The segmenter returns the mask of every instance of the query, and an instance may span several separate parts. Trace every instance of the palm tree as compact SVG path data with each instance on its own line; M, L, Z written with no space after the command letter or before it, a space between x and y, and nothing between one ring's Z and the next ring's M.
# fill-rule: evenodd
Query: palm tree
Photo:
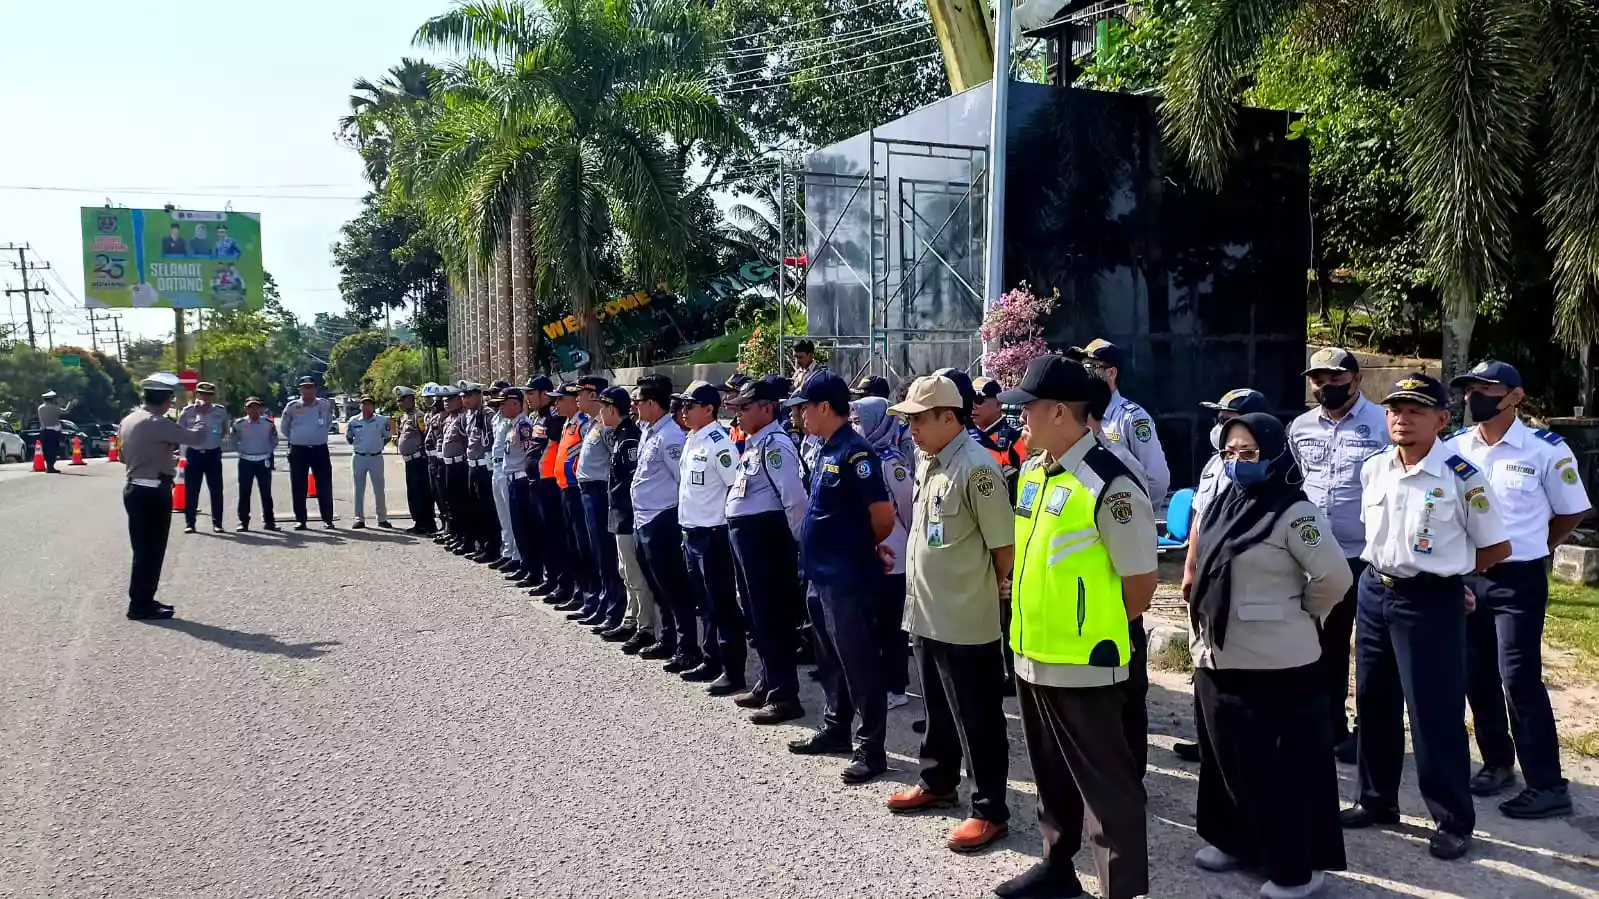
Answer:
M651 249L650 259L682 251L690 230L679 209L686 185L678 149L700 139L726 146L741 144L744 135L706 86L713 45L698 7L668 0L471 0L421 26L415 38L420 45L466 54L468 60L450 71L442 108L421 145L415 180L441 212L459 222L471 250L486 258L520 203L529 219L528 244L538 285L559 285L584 323L584 344L596 368L605 364L599 322L593 313L606 263L620 243Z
M364 78L357 79L352 86L353 93L349 99L350 113L339 119L338 137L361 152L366 165L366 177L380 191L386 184L393 146L393 136L397 119L414 117L429 98L441 75L438 69L423 60L402 57L401 63L390 68L387 76L377 83Z
M1200 179L1218 185L1231 150L1236 98L1244 70L1267 39L1286 34L1329 44L1354 25L1385 28L1404 73L1405 117L1401 131L1412 189L1411 203L1421 219L1426 252L1446 302L1444 349L1446 373L1460 372L1467 363L1478 301L1505 283L1516 207L1541 197L1540 215L1548 231L1557 299L1556 336L1570 346L1585 346L1599 337L1599 140L1599 2L1584 0L1195 0L1194 26L1181 34L1164 83L1168 133Z

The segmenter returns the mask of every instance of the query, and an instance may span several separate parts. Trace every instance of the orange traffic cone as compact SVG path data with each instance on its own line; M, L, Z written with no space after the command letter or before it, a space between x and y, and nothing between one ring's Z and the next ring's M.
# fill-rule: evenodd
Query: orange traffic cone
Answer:
M42 449L42 441L36 441L34 453L32 470L36 472L42 472L46 471L46 465L44 455Z
M82 466L86 465L82 453L81 438L74 435L72 446L72 457L69 466Z
M307 471L307 498L317 498L317 484L313 473Z
M177 466L176 475L173 487L172 498L172 512L186 512L186 479L185 475L186 459L180 459Z
M116 435L112 435L109 442L107 457L108 463L120 463L119 448L119 437Z

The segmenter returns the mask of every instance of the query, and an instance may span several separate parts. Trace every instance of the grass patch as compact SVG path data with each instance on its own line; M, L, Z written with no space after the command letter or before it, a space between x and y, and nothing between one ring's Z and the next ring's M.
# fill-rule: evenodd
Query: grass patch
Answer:
M1148 664L1157 670L1180 673L1191 673L1193 669L1193 659L1188 639L1168 639L1158 652L1150 653Z
M1576 671L1585 677L1599 680L1599 589L1550 579L1550 600L1546 618L1545 635L1548 642L1573 653ZM1599 734L1590 734L1596 744L1599 749Z
M1599 759L1599 731L1591 731L1585 733L1572 735L1564 734L1559 735L1559 744L1568 751L1585 757Z
M738 347L750 337L754 326L743 326L711 340L694 352L688 360L688 364L707 364L738 362Z

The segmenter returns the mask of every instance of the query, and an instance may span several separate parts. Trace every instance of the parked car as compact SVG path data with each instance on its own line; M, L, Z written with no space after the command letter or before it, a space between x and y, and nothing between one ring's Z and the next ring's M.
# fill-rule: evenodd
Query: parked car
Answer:
M94 456L94 441L72 421L62 419L59 458L70 459L73 438L78 437L82 442L85 458ZM20 434L30 456L35 442L40 440L39 422L35 420ZM104 455L109 442L102 442L100 455Z
M107 456L109 452L110 440L118 432L119 424L92 423L80 426L82 430L87 436L84 446L84 451L87 456L100 457Z
M0 463L10 462L25 461L29 458L29 448L8 421L0 420Z

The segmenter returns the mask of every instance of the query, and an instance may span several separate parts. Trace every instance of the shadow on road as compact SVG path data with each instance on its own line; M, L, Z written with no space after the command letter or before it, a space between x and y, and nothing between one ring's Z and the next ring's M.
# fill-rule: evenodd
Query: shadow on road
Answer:
M348 529L340 532L343 537L348 540L374 542L397 543L412 543L416 541L416 536L406 534L398 530L374 529L369 527L362 529Z
M195 638L229 648L296 659L309 659L321 657L331 651L332 647L342 645L340 640L313 641L295 644L286 643L271 634L245 632L188 620L174 618L169 620L149 622L154 626L186 633Z

